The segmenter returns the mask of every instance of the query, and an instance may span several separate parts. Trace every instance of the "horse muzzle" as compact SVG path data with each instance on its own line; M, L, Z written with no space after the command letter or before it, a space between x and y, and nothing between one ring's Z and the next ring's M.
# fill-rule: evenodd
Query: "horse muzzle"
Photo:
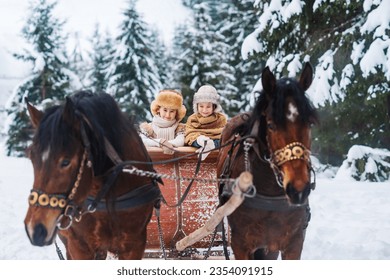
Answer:
M39 223L40 224L35 225L31 230L28 225L25 225L25 229L29 239L32 245L41 247L51 245L53 242L56 235L56 229L50 236L47 229L43 224Z
M26 232L30 241L32 245L41 247L51 245L53 242L54 238L52 238L56 235L52 235L49 239L48 236L48 232L45 226L41 224L37 224L32 231L28 229L28 227L26 224L25 228Z
M26 217L24 221L26 233L32 245L37 246L47 246L52 244L56 236L58 230L56 221L57 221L58 212L56 210L52 210L48 212L44 209L33 206L29 208Z
M288 183L286 187L286 194L292 204L296 205L300 205L306 203L309 195L311 191L311 184L309 183L306 184L302 191L297 191L293 184L289 183Z

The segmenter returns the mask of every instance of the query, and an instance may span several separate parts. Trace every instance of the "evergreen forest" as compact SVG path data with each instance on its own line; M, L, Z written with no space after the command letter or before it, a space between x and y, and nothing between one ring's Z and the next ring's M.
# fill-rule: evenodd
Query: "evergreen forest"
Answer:
M171 46L167 47L157 31L148 25L136 9L136 0L125 0L127 4L116 38L100 29L98 23L90 39L92 50L87 52L76 45L71 52L66 48L69 35L63 31L66 20L55 17L56 2L47 0L30 0L29 16L21 33L29 47L13 56L31 65L31 74L18 87L7 112L12 121L9 125L6 146L8 155L25 157L25 151L31 140L33 131L26 111L25 98L42 109L62 101L68 95L80 89L88 89L107 92L114 96L123 111L137 122L151 119L150 104L158 90L172 88L181 91L189 116L192 112L192 96L201 85L211 84L218 90L225 113L230 117L242 112L251 110L261 89L259 81L263 69L268 65L278 77L299 75L305 62L309 60L315 71L314 83L307 93L320 113L320 124L313 129L312 153L324 163L338 166L344 159L350 147L354 145L365 145L374 148L390 148L390 123L388 115L386 101L390 93L390 31L389 0L304 0L182 0L182 4L191 11L192 17L177 26Z

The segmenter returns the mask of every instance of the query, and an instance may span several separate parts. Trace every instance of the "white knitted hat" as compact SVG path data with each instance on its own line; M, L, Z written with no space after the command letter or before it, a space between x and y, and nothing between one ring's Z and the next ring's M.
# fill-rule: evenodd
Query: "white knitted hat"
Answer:
M202 85L194 95L193 100L193 109L194 113L198 113L198 111L197 107L198 103L209 102L213 103L217 106L214 112L222 112L222 108L219 101L219 96L216 89L213 86L209 85Z

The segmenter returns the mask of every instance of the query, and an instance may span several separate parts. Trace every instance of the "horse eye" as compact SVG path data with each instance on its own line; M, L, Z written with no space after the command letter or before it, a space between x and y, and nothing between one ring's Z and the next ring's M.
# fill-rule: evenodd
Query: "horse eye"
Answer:
M274 123L269 122L268 124L267 122L267 128L271 130L275 130L275 126Z
M70 160L66 159L64 159L63 161L62 159L61 166L62 167L66 167L70 164Z

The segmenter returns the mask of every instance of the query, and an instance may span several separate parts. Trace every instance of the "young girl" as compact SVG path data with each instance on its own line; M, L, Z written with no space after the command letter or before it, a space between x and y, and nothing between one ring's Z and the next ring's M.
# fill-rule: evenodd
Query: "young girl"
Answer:
M174 90L162 90L157 95L155 100L151 104L151 112L153 116L153 119L151 123L144 122L140 124L141 136L145 146L154 147L162 147L164 154L173 154L174 152L173 148L184 146L184 141L185 125L179 122L185 117L186 109L183 103L183 99L181 94Z
M209 153L206 152L220 146L219 144L222 131L227 122L226 116L222 113L222 108L219 102L219 96L215 88L210 85L203 85L195 94L193 100L193 107L194 113L188 119L186 124L185 143L188 145L199 148L196 152L200 152L204 149L205 153L202 154L202 161L206 158Z

